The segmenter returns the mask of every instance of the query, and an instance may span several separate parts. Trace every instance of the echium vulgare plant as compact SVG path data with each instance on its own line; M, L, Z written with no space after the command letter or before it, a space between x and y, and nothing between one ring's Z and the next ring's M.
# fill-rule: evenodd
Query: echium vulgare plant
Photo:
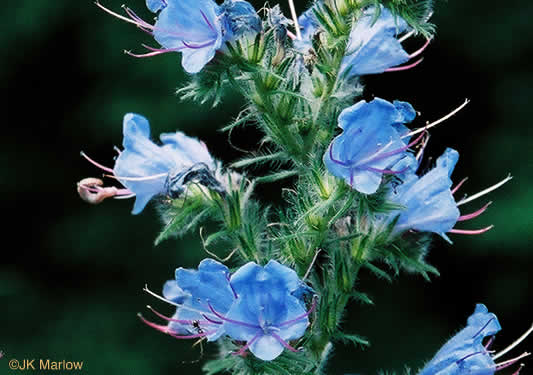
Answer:
M247 105L232 124L221 124L226 132L240 126L255 126L263 135L261 150L226 167L212 156L206 144L179 131L161 134L159 142L152 140L148 119L136 113L124 114L122 147L112 167L107 167L81 153L89 161L123 186L104 186L102 179L86 178L78 183L78 193L88 203L99 203L110 197L135 199L132 214L140 214L149 202L155 202L165 224L155 243L195 230L204 221L216 222L218 229L201 239L209 256L194 269L177 268L174 278L166 283L161 292L145 291L175 307L174 316L167 316L150 307L150 317L139 315L143 323L177 339L203 340L219 347L218 358L206 360L204 373L265 374L323 374L331 348L345 341L364 346L369 344L366 338L345 331L341 322L350 300L373 303L358 283L358 273L364 269L387 280L404 270L429 278L439 272L424 260L434 233L451 243L454 235L480 234L492 228L477 228L466 222L484 213L489 203L468 210L466 205L508 182L509 176L480 192L461 199L455 194L465 181L451 176L460 154L449 147L431 166L421 168L430 130L464 107L467 101L445 117L417 127L417 111L406 101L381 99L363 100L362 76L411 69L421 62L420 56L433 38L431 0L317 0L299 17L291 0L289 17L283 14L279 5L268 4L259 12L245 0L146 0L146 7L157 16L156 21L145 21L126 5L120 12L111 0L95 3L103 11L152 35L157 45L145 46L147 53L127 53L138 58L166 54L170 65L179 60L190 81L177 91L181 99L217 105L229 89L241 94ZM510 365L517 375L524 353L507 360L499 360L523 338L496 354L484 340L501 329L497 318L479 303L465 328L447 342L420 371L420 375L492 374ZM284 180L283 205L270 207L260 202L253 191L256 184ZM246 167L264 165L269 172L255 179L246 174ZM402 43L410 37L420 42L420 49L408 52ZM216 242L227 250L218 254L206 249Z

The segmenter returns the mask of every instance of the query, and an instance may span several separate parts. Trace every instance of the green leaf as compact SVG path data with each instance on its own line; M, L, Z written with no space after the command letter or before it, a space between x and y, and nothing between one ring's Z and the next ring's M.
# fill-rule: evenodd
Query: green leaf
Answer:
M282 171L278 172L268 175L260 177L256 179L256 182L261 183L268 183L277 181L283 179L287 178L292 177L298 174L298 171L294 170L285 170L287 171Z

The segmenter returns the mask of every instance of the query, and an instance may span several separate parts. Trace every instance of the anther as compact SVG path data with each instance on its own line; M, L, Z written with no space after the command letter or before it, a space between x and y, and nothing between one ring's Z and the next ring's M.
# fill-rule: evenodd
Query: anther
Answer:
M515 347L529 336L533 331L533 324L529 329L514 342L510 345L494 356L493 357L494 361L495 360L499 358L504 355Z

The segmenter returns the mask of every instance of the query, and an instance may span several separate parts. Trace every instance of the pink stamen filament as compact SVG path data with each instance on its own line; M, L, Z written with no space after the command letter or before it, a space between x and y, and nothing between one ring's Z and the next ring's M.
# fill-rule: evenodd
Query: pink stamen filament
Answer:
M466 177L462 179L451 191L452 194L455 194L456 190L457 192L458 190L468 179L468 177Z
M392 72L409 70L409 69L413 68L418 65L423 61L423 58L420 58L420 59L413 63L405 66L395 67L389 68L384 71L386 72Z
M379 154L376 155L362 165L370 164L371 163L392 156L396 155L405 151L415 145L421 140L422 140L425 134L426 133L423 133L419 136L413 141L405 146L399 148L395 150Z
M139 27L140 27L144 29L149 29L144 31L147 31L153 29L153 25L152 25L148 23L138 16L137 16L135 12L133 11L128 7L123 5L122 7L130 18L138 23Z
M138 317L147 325L159 331L167 334L175 338L180 339L188 339L201 338L214 333L216 332L216 330L190 335L178 335L176 332L169 330L167 326L162 326L149 321L146 319L140 314L138 314Z
M460 234L471 235L476 235L484 233L490 230L495 226L493 225L488 226L488 227L477 230L469 230L455 229L451 229L448 233Z
M410 60L411 59L417 56L423 52L427 47L430 43L432 39L427 39L424 45L418 50L409 55Z
M495 336L492 336L484 347L485 347L485 348L487 351L492 344L495 338Z
M493 356L494 361L495 360L506 354L529 336L533 331L533 324L529 329L516 340L510 345L497 354Z
M234 355L239 355L239 356L243 355L246 350L262 335L262 332L258 332L255 336L244 345L239 351L232 353Z
M296 40L297 38L297 36L289 30L286 30L287 36L292 40Z
M261 326L248 323L235 320L227 318L215 311L209 301L207 303L209 308L215 316L224 321L235 324L248 327L251 328L261 329Z
M523 364L521 364L517 371L516 371L511 375L518 375L522 369L525 365Z
M292 325L300 320L301 320L309 316L315 309L317 305L317 298L313 298L313 302L311 308L305 313L300 315L293 319L286 321L275 326L275 327L280 328L284 326L288 326Z
M477 217L486 211L486 210L492 203L492 201L490 201L481 208L473 213L465 215L460 216L457 221L465 221L473 219Z
M160 313L156 310L150 306L146 307L154 313L154 314L162 319L170 322L174 322L186 325L191 325L193 324L193 320L182 320L171 318L168 317ZM211 322L207 321L204 321L198 320L197 322L200 324L207 324Z
M528 352L526 352L517 357L500 363L497 363L496 366L497 371L498 371L512 365L521 359L530 355L532 354Z
M136 20L129 18L123 16L115 12L114 12L100 4L98 0L96 1L95 2L95 6L96 5L107 13L126 22L136 25L136 26L145 28L153 30L154 26L147 23L141 20L143 22L141 23Z
M90 158L82 151L81 150L80 155L83 157L90 162L90 163L103 170L110 173L114 173L112 168L106 167Z
M285 341L278 335L277 334L272 332L272 333L269 334L276 339L279 342L287 349L293 352L300 352Z
M144 58L151 57L171 52L175 52L183 49L183 47L178 47L180 48L166 49L162 49L158 51L154 51L142 54L137 54L130 52L132 51L124 50L124 53L130 56L137 58Z
M405 146L399 148L395 150L383 153L378 153L363 163L359 164L356 168L369 170L380 173L393 174L397 174L402 173L409 167L407 167L401 171L394 171L386 169L380 169L369 167L364 166L394 155L401 153L405 151L419 142L423 138L424 134L422 134L410 143ZM343 166L348 167L352 164L348 162L343 162L334 158L332 153L333 143L329 149L330 159L334 162Z

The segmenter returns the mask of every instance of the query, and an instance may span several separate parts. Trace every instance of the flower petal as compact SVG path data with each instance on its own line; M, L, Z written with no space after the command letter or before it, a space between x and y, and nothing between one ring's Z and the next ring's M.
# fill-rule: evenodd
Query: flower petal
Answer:
M261 359L266 361L270 361L278 357L284 350L284 346L277 340L273 337L269 335L263 335L250 345L250 351L257 357Z

